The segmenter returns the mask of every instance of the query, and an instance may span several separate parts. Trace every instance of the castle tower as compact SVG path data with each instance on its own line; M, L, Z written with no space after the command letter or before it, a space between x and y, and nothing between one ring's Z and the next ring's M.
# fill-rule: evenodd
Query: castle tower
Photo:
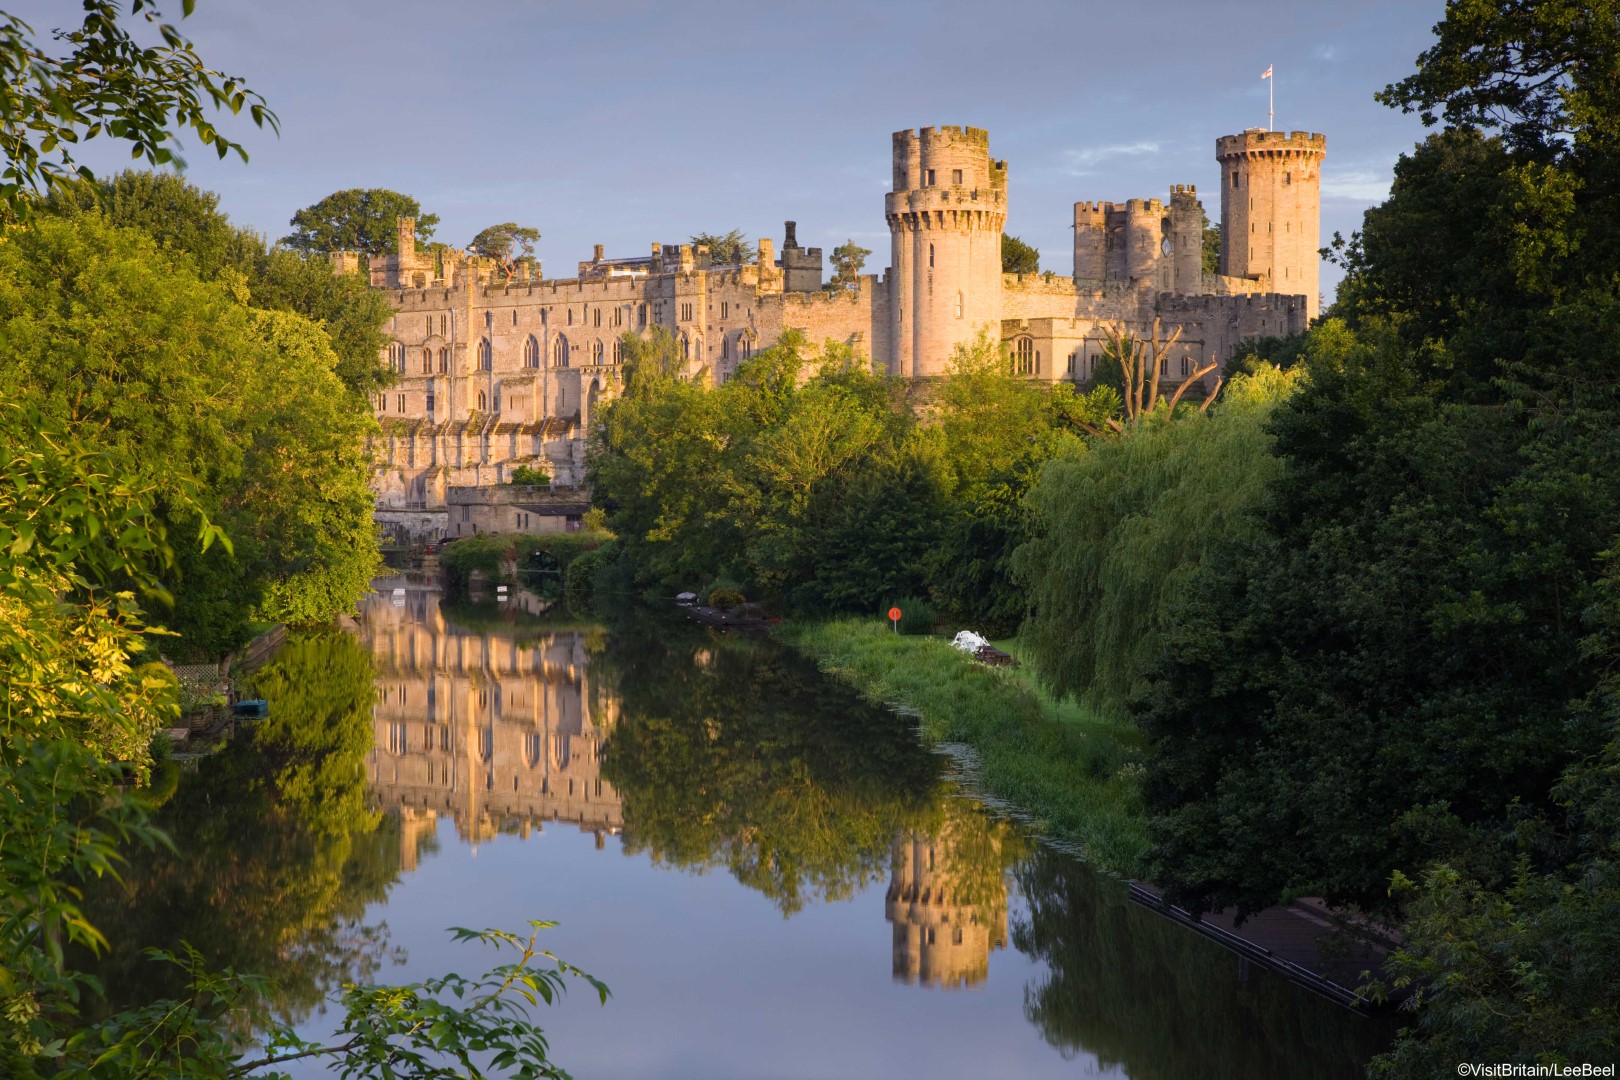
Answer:
M1170 291L1182 295L1195 295L1202 292L1202 272L1204 213L1194 185L1173 185L1171 189L1168 235L1170 241L1172 266Z
M885 199L891 239L893 374L910 377L943 375L954 345L971 342L983 326L998 332L1001 318L1001 238L1006 216L1006 163L989 157L987 130L942 126L893 134L893 189Z
M1221 270L1223 274L1262 281L1268 291L1287 295L1304 294L1308 319L1318 316L1320 225L1320 171L1325 152L1325 138L1318 133L1248 130L1241 134L1217 139L1217 156L1222 168L1222 237Z

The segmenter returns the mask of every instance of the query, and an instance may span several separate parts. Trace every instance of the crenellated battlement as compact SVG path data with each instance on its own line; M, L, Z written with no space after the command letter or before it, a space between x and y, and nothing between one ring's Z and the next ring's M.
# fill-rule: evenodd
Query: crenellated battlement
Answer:
M1318 133L1296 131L1287 133L1250 128L1241 134L1217 138L1217 158L1223 160L1229 157L1258 154L1325 155L1325 136Z

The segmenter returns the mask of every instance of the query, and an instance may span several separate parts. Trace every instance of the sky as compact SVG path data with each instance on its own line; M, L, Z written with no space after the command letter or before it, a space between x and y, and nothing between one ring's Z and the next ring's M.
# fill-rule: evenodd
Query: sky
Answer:
M1275 70L1276 128L1325 133L1321 235L1356 230L1364 210L1386 197L1394 160L1424 134L1418 120L1374 102L1374 92L1409 73L1444 10L1440 0L1275 3L1268 0L1172 0L1154 5L1033 0L867 0L561 3L550 0L201 0L182 28L211 67L244 77L280 116L280 137L227 118L225 129L249 148L250 162L218 161L187 145L190 180L221 195L221 206L237 224L280 238L294 212L343 187L385 187L408 193L442 219L433 238L463 247L483 226L511 220L541 230L537 251L547 277L570 277L598 242L613 256L646 255L651 244L733 229L781 241L783 220L797 220L799 243L828 250L850 238L875 251L865 270L879 273L889 260L882 198L890 183L890 133L905 128L961 124L989 129L992 154L1009 162L1009 232L1040 248L1043 268L1070 274L1073 202L1168 196L1170 184L1195 183L1212 220L1219 218L1215 138L1267 123L1267 65ZM2 0L40 31L76 18L71 0ZM123 168L129 151L91 142L80 160L99 170ZM1324 264L1323 289L1330 301L1338 273ZM161 6L178 18L179 0Z

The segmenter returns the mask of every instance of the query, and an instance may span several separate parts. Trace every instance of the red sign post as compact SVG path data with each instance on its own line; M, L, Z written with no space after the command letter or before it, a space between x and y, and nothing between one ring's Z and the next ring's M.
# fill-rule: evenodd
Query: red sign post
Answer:
M896 606L891 606L887 613L890 620L896 633L898 632L898 622L902 617L902 611L900 607Z

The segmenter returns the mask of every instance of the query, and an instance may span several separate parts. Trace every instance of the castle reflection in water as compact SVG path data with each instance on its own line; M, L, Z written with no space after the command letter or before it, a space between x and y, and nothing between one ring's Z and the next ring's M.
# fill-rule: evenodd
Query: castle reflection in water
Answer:
M388 578L362 606L361 635L374 657L377 672L374 712L374 745L367 758L367 778L374 806L400 818L401 869L414 870L423 840L435 836L440 816L449 816L460 839L475 846L504 832L524 837L548 823L565 823L595 835L597 847L624 829L623 799L599 771L603 748L620 716L618 696L592 680L585 633L571 630L526 633L523 639L461 628L443 616L439 591ZM895 981L948 988L973 986L987 978L990 953L1007 942L1006 888L1000 851L1003 828L954 798L939 827L926 835L902 830L891 843L891 877L884 908L893 933L893 973Z

